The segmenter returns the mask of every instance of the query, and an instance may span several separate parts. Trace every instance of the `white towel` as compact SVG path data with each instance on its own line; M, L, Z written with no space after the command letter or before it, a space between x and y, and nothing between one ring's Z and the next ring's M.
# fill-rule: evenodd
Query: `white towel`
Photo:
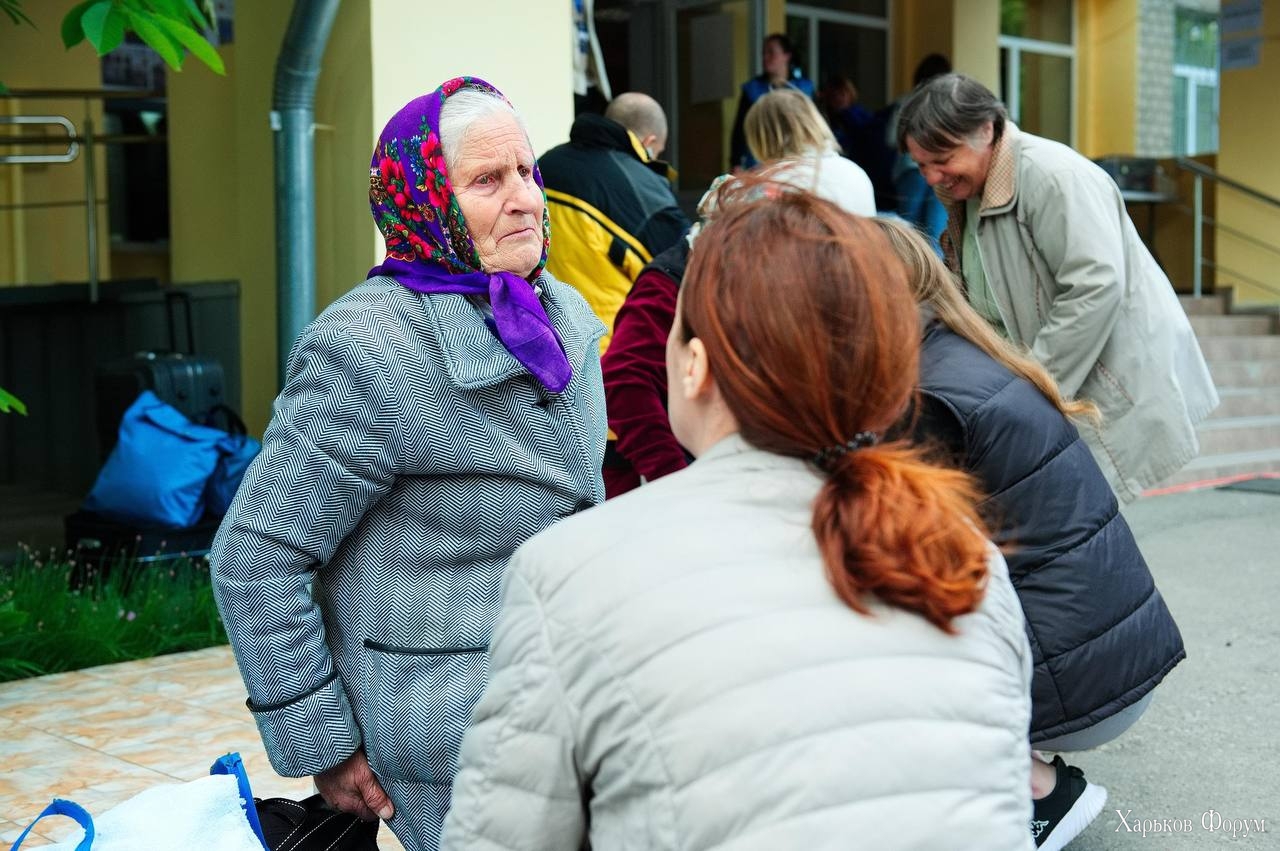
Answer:
M264 851L264 847L250 826L241 803L236 777L229 775L215 775L180 784L162 785L146 790L93 819L96 833L92 851L241 851ZM49 847L49 851L73 851L84 835L78 830L74 839Z

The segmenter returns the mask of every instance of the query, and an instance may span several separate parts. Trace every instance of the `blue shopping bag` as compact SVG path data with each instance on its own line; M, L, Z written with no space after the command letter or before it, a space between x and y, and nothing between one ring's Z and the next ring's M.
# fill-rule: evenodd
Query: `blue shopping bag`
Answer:
M119 431L119 438L82 507L87 511L127 523L185 529L195 524L205 511L207 485L227 447L230 435L218 429L192 423L182 413L148 390L142 392L124 414Z

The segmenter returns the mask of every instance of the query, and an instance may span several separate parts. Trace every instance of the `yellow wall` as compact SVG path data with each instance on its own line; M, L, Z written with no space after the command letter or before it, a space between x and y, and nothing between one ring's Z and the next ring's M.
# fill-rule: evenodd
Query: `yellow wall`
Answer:
M891 0L891 41L892 61L890 85L890 98L910 91L915 68L924 57L932 53L939 53L951 58L952 50L952 34L953 0Z
M1114 154L1132 154L1135 149L1136 131L1138 0L1077 0L1077 78L1078 84L1076 146L1083 155L1092 158Z
M461 75L477 76L495 85L510 99L527 124L534 150L540 152L567 140L573 117L571 3L533 2L526 0L481 0L444 13L418 0L377 0L372 4L373 82L373 107L378 133L391 115L408 101L431 90L447 79Z
M236 12L234 44L221 49L229 72L225 79L191 63L181 75L171 75L169 84L172 235L174 277L177 282L229 278L240 281L242 414L251 431L262 433L277 389L275 237L273 139L269 123L275 63L290 11L286 4L240 4ZM373 263L371 241L360 238L370 225L365 201L372 120L369 109L370 73L367 0L349 0L341 5L324 58L315 101L316 118L317 306L318 310L359 280Z
M1280 111L1274 106L1280 71L1280 11L1268 3L1263 16L1263 37L1260 63L1254 68L1222 71L1220 78L1219 144L1218 169L1222 175L1242 182L1272 196L1280 198L1280 162L1275 153L1276 138L1280 138ZM1217 235L1218 286L1235 286L1236 302L1280 304L1280 282L1278 254L1255 246L1221 229ZM1280 210L1226 188L1219 188L1216 199L1221 223L1272 245L1280 245ZM1251 284L1240 275L1256 278L1269 286L1270 290Z
M218 76L199 63L189 62L181 74L171 74L168 83L168 118L170 197L170 232L173 280L181 282L240 278L239 236L235 231L238 214L238 161L235 155L237 130L235 91L239 74L235 44L220 48L228 76Z
M733 51L734 65L732 79L744 82L754 76L763 45L752 40L751 19L754 4L748 0L729 0L720 4L718 11L733 16L734 47ZM729 163L731 155L731 139L740 99L740 91L735 88L733 96L720 100L719 128L714 132L708 132L704 138L720 138L722 142L717 164ZM785 32L785 3L780 0L766 0L765 33ZM775 21L779 22L777 28L770 24ZM693 153L686 147L685 154Z
M765 35L776 32L786 33L786 0L763 0L765 11ZM754 68L754 60L749 64ZM759 49L759 46L753 46L753 49Z
M396 109L454 75L471 74L489 80L507 94L527 121L535 150L544 150L566 139L572 119L570 6L558 16L539 6L510 0L489 0L456 15L436 15L416 0L347 0L341 4L322 63L315 103L317 268L316 299L318 311L359 281L382 258L381 243L368 209L368 162L376 136ZM195 67L170 78L171 187L174 278L179 281L234 278L240 281L242 404L249 430L262 433L277 389L276 304L273 138L268 123L275 63L289 15L289 3L240 3L236 9L235 44L222 50L230 71L224 80ZM502 21L502 26L477 26L477 21Z
M890 0L892 66L891 71L891 97L903 94L910 90L915 66L929 53L940 53L948 57L956 71L973 77L995 91L999 91L999 0Z
M81 206L27 211L21 214L0 209L0 285L85 281L88 273L85 208ZM101 89L100 61L91 46L83 44L65 52L59 35L61 19L77 0L47 0L22 6L37 28L13 25L6 19L0 20L3 48L0 52L0 79L11 89ZM83 200L85 196L85 150L82 146L79 159L65 164L0 165L0 204ZM101 100L16 99L0 97L0 115L65 115L83 133L85 116L92 117L97 134L103 131ZM104 279L110 276L110 240L106 205L98 206L99 276ZM105 149L98 145L95 154L98 198L107 197ZM55 152L54 148L4 146L4 151ZM33 134L61 134L61 128L31 128Z
M369 163L375 134L382 128L380 117L373 110L375 54L372 50L370 6L382 7L387 0L343 0L324 59L316 102L317 129L315 135L317 208L317 309L324 307L365 277L369 269L382 259L381 242L364 241L360 235L375 232L369 208Z
M999 11L999 0L955 0L955 11L953 17L952 47L948 55L956 71L972 76L993 91L999 92L1000 84L998 37L1000 24Z

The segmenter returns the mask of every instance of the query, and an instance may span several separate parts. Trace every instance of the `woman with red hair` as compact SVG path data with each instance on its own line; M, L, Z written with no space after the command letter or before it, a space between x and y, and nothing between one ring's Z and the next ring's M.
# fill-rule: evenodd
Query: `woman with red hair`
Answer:
M882 439L913 399L921 335L904 270L876 226L808 193L789 193L726 204L695 243L666 352L671 416L676 435L697 460L686 469L557 524L520 547L510 564L491 650L491 679L465 738L441 848L645 849L768 848L1031 848L1028 749L1030 655L1017 600L1001 557L986 539L968 476L928 464L914 448Z

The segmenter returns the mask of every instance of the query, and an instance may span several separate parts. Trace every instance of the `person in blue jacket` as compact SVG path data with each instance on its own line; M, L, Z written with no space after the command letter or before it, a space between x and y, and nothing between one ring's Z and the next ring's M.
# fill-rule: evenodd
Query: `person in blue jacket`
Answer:
M793 64L794 50L790 40L784 33L773 33L765 37L762 48L762 63L765 71L742 84L738 108L732 133L730 171L736 172L753 167L758 163L752 156L746 142L744 123L747 111L762 95L776 88L793 87L813 99L815 91L814 82L804 77L800 69Z

